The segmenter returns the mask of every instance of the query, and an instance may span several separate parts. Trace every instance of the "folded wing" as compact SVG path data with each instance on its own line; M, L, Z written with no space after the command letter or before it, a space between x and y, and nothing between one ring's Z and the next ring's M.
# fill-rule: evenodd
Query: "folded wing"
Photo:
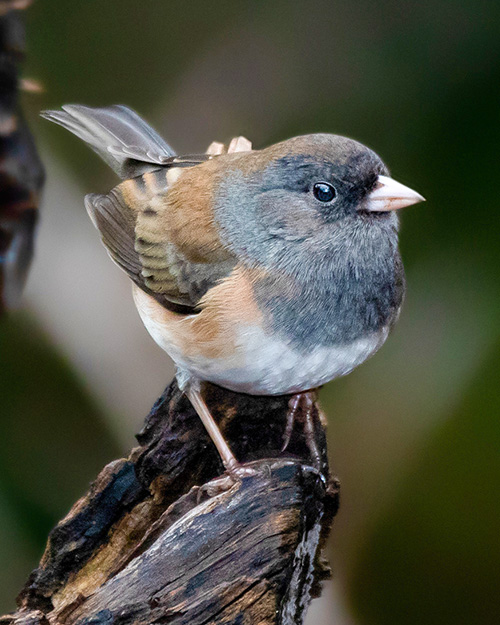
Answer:
M119 105L102 108L94 108L81 105L64 105L60 111L44 111L41 116L62 126L83 140L125 181L106 195L90 194L85 199L86 208L94 224L100 232L102 240L114 262L127 273L134 283L170 310L187 314L196 312L199 301L207 291L230 273L235 265L235 258L222 246L213 223L208 190L211 178L196 166L215 158L223 149L199 155L178 156L156 131L129 108ZM189 170L189 193L173 192L171 201L170 188L179 177L181 168L183 174ZM242 149L235 144L231 151ZM245 142L244 148L249 150L249 142Z

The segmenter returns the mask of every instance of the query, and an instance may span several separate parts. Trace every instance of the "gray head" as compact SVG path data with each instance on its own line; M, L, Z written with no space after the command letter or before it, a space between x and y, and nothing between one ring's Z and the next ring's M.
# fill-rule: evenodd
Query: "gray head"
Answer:
M372 150L352 140L335 135L317 134L292 139L258 152L227 156L214 191L215 212L225 243L248 263L270 270L267 278L256 286L256 300L272 322L272 331L305 352L317 345L345 344L391 327L397 317L404 293L404 274L397 243L398 220L394 209L423 200L421 196L390 178L386 166Z
M312 264L328 267L325 259L359 253L359 245L364 244L368 253L376 253L378 237L396 238L397 218L393 210L424 199L413 191L391 179L386 166L374 152L360 143L344 137L326 134L315 134L293 138L260 151L228 155L220 158L221 172L215 190L215 213L226 243L249 261L305 275L308 266Z

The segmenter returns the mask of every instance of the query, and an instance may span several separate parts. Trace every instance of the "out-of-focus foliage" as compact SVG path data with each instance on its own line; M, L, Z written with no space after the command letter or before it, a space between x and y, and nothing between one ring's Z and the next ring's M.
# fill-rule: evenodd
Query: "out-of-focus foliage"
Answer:
M472 623L495 624L500 622L500 603L496 600L495 585L498 580L498 565L500 560L499 521L497 497L500 489L500 473L498 469L498 457L500 446L498 374L500 367L500 344L497 340L492 352L472 379L459 406L451 413L447 422L436 428L430 440L406 470L391 504L378 523L369 545L358 563L355 575L354 594L360 612L368 615L367 622L439 625L449 623L468 625ZM390 584L380 583L380 579L390 580Z
M347 134L371 146L385 159L395 178L424 194L428 203L404 210L400 243L408 275L408 296L399 326L380 354L347 378L330 384L322 393L330 423L330 451L343 485L341 511L333 532L332 559L354 622L361 624L410 623L487 625L499 622L497 581L500 515L499 390L500 291L499 248L500 3L483 0L340 2L313 0L304 3L249 1L136 2L132 0L43 1L36 2L29 12L27 74L44 82L45 95L25 102L43 149L63 162L69 175L89 191L103 190L115 183L111 172L71 135L34 118L38 109L75 101L92 105L125 103L139 110L182 152L204 149L209 142L244 133L259 147L299 133L321 131ZM97 409L34 323L21 317L2 326L0 425L2 429L0 492L0 603L10 609L15 592L40 552L47 527L64 511L113 452L113 444ZM142 369L124 382L124 394L141 385ZM36 458L33 472L26 471L26 457ZM93 299L93 292L81 293L82 306ZM28 312L35 318L39 313L39 301ZM45 203L45 214L61 208ZM24 398L41 396L39 403Z
M0 395L0 595L3 611L13 607L13 601L28 573L36 564L51 528L63 516L79 495L85 492L90 477L96 474L104 464L118 455L118 446L111 440L101 414L63 358L53 350L48 340L32 321L20 315L15 319L0 320L0 350L1 358Z

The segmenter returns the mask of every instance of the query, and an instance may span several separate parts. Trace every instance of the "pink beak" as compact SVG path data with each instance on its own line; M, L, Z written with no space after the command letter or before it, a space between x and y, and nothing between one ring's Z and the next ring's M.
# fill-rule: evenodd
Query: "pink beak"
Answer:
M373 191L368 195L366 200L363 204L363 209L372 212L383 212L395 210L412 205L425 200L425 198L415 191L387 176L379 175L377 184Z

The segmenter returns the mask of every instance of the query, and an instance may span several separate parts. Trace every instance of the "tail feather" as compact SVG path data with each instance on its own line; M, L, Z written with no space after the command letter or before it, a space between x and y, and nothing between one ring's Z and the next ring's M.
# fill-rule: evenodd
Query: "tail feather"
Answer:
M121 105L115 105L103 108L94 108L81 105L64 105L61 111L42 111L41 116L62 126L83 140L123 179L140 175L167 163L176 155L173 149L142 119L133 110Z

